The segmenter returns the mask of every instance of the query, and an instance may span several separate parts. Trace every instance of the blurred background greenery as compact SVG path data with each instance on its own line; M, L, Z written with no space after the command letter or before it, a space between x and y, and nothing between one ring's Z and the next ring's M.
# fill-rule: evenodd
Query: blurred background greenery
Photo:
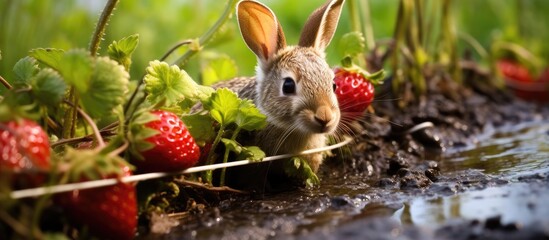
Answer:
M106 0L64 0L60 1L48 0L1 0L0 5L0 47L2 59L0 63L0 75L9 80L13 77L12 69L17 60L27 55L30 48L49 47L65 49L76 48L87 48L97 20ZM217 19L223 11L227 1L217 0L134 0L130 1L120 1L109 24L100 53L105 54L106 46L113 41L132 34L139 33L140 43L133 57L131 72L132 79L137 79L142 76L149 61L160 58L166 51L178 41L200 37ZM547 59L548 54L543 41L549 37L549 3L545 0L461 0L453 2L456 27L460 35L470 36L487 49L494 38L508 39L521 43ZM200 80L200 71L207 61L222 55L226 55L233 59L238 67L238 75L252 75L255 64L255 57L246 47L241 39L235 19L233 17L209 45L186 65L186 69L194 79ZM273 10L280 20L289 43L296 43L303 23L309 14L325 1L264 0L263 2ZM398 0L369 0L375 40L386 39L392 36L396 19ZM337 49L339 37L350 30L349 12L344 11L335 38L328 50L328 62L335 66L341 57ZM470 48L469 42L459 40L459 49ZM185 49L181 49L168 62L175 60Z

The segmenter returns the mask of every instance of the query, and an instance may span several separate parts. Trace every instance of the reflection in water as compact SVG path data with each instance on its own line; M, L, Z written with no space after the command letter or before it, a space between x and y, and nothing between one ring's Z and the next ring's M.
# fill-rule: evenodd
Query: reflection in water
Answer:
M546 206L545 202L549 197L549 189L541 183L513 183L505 186L491 187L478 191L471 191L448 197L440 197L432 199L415 199L405 205L409 208L410 217L402 218L403 223L414 224L422 226L430 226L443 223L448 220L460 218L471 219L484 219L495 216L500 215L503 223L514 222L527 225L539 220L546 220L549 215L549 208L539 206ZM470 169L477 169L487 174L503 176L512 182L521 176L529 174L544 173L549 172L549 123L533 126L529 125L520 125L507 128L480 142L474 149L454 153L441 163L442 171L447 172L458 171Z
M430 200L422 199L416 199L409 203L411 218L410 222L406 223L422 226L431 226L440 224L450 220L460 218L471 219L484 219L500 215L503 223L516 222L523 225L528 225L540 220L546 220L549 215L549 209L546 205L546 202L549 198L549 189L545 186L534 186L542 183L516 183L505 186L493 187L478 191L468 192L459 195L448 197L442 197Z
M456 152L450 155L442 164L442 171L447 172L469 169L478 169L487 174L503 174L513 178L525 173L530 174L549 169L549 135L547 134L549 130L549 123L539 124L541 123L534 124L522 124L501 129L496 133L479 142L477 146L470 150Z
M278 194L261 199L231 202L225 209L221 206L221 212L214 222L181 219L182 224L170 234L170 239L195 238L218 239L222 236L235 239L283 237L314 232L328 233L349 223L360 223L355 225L349 224L341 236L363 236L382 231L394 232L393 225L413 225L430 228L435 228L452 219L475 219L482 220L499 215L503 224L511 222L526 225L536 221L549 221L549 206L544 202L549 200L549 189L546 182L517 182L518 177L538 173L549 173L549 122L541 124L521 125L513 126L491 134L470 149L449 149L450 153L438 164L444 174L469 177L475 181L476 174L480 172L508 180L510 184L489 187L481 190L468 189L464 192L442 196L437 191L429 196L422 197L423 190L419 189L410 196L398 189L372 187L377 183L377 179L358 175L324 179L321 187L306 191L297 191ZM373 220L371 225L364 225L364 219ZM388 216L392 217L391 222L382 221ZM465 170L469 170L464 174L459 174Z

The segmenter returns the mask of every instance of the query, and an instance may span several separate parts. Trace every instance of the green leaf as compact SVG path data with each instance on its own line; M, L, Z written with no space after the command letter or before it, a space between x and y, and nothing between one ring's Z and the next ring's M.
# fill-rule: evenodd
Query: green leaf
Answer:
M212 94L209 100L203 103L205 109L210 111L210 115L211 115L213 119L222 125L227 126L227 125L235 122L239 107L242 100L238 98L237 94L226 88L221 88L216 90L216 92Z
M84 92L79 92L82 105L85 111L93 118L100 118L105 115L111 115L116 107L122 104L126 99L125 95L128 91L129 75L121 65L114 61L106 57L99 57L95 59L95 66L90 81L89 87L90 91Z
M239 154L241 153L243 149L241 145L237 142L233 140L225 138L222 138L221 140L224 144L227 149L232 152L236 152L234 153Z
M248 146L246 147L242 147L242 152L238 155L237 160L248 160L253 161L255 162L260 161L266 157L266 156L265 152L260 149L259 147L255 146Z
M60 103L65 93L67 86L65 82L57 72L49 68L45 68L40 71L31 80L32 92L41 103L51 106L55 106Z
M230 79L236 77L238 69L236 64L233 59L226 55L220 55L207 63L202 69L202 83L205 85L210 85L219 81L224 80Z
M31 77L35 75L39 70L36 59L30 57L27 57L20 59L14 66L13 70L16 76L14 83L15 84L28 84L30 81Z
M147 68L147 74L144 79L145 89L148 94L147 99L151 104L155 105L165 101L164 104L168 107L176 105L186 99L189 99L193 101L198 101L198 97L202 94L198 89L198 84L195 83L185 71L181 70L176 66L170 66L166 63L155 60L151 62Z
M157 115L153 114L148 110L144 111L137 112L133 115L135 116L133 120L132 119L132 124L136 125L137 126L141 126L153 121L158 120L159 120L159 117Z
M61 59L64 54L64 50L60 49L50 48L36 48L38 49L34 49L30 50L29 55L30 56L34 58L40 62L56 70L59 70L59 65L61 61Z
M240 104L236 117L235 121L237 125L244 129L248 131L258 130L264 128L267 123L267 117L258 110L251 100L243 100Z
M364 52L365 46L365 39L362 33L358 32L351 32L342 36L339 45L340 52L345 56L355 56L359 54Z
M110 58L118 62L128 71L132 62L131 57L137 46L139 42L139 34L135 34L130 36L123 38L117 42L118 41L113 41L108 47L107 52Z
M181 117L182 121L184 122L188 129L192 137L198 142L209 142L214 139L216 134L213 123L213 119L208 115L196 114L190 115L185 115Z
M284 169L287 175L291 177L295 177L303 181L303 183L309 187L313 187L321 183L318 177L312 170L307 162L303 159L299 157L294 157L285 163Z
M83 93L87 93L90 87L90 83L93 72L94 64L94 60L88 51L81 49L75 49L67 52L61 57L61 61L59 64L58 69L65 80L69 84L75 87L78 92Z

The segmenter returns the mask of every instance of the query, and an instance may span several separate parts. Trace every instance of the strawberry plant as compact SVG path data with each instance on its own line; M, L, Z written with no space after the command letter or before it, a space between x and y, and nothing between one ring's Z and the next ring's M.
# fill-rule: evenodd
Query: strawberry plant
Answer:
M143 158L132 162L136 165L140 172L156 172L181 171L187 168L194 166L197 162L200 156L200 150L184 123L173 113L161 110L155 110L150 112L157 117L157 120L146 123L145 127L158 131L158 133L145 139L145 140L153 145L152 148L140 152Z

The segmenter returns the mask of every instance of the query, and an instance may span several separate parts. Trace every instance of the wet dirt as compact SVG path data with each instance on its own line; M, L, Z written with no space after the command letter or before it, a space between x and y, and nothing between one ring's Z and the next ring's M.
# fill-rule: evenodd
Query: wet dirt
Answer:
M503 92L486 90L478 86L456 91L439 91L430 93L430 98L401 109L396 108L394 102L379 100L375 105L376 113L367 115L361 123L354 126L356 141L347 149L338 152L323 165L319 174L321 186L311 189L302 189L280 193L230 197L193 214L185 214L175 218L160 217L158 222L168 219L173 227L167 234L149 234L141 238L160 239L549 239L549 176L549 106L522 102ZM351 153L340 158L346 150ZM394 99L389 94L385 99Z

